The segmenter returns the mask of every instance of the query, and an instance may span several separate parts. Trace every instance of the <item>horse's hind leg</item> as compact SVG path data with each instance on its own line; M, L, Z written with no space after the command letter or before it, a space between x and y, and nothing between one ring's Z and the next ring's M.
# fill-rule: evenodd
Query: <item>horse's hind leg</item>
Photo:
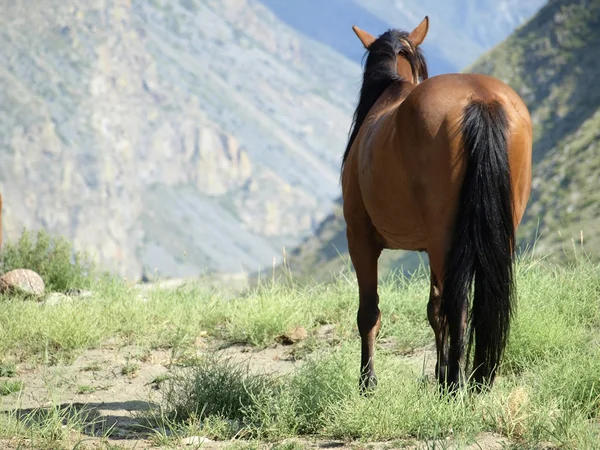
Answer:
M444 329L445 325L443 319L441 308L441 284L432 269L431 274L430 296L427 308L427 313L429 322L433 330L435 336L437 360L436 358L435 374L436 378L441 382L447 377L448 372L448 355L447 334Z
M370 223L365 222L357 227L348 226L347 233L349 252L356 273L359 289L359 307L357 317L357 323L361 339L361 367L360 386L363 393L376 387L377 381L373 361L375 340L380 328L380 311L378 306L379 300L377 289L378 274L377 263L383 247L375 239L375 231Z
M432 291L433 295L430 299L432 314L437 313L437 324L439 332L438 363L436 374L442 387L446 387L452 393L465 384L463 369L465 352L465 341L467 324L468 304L467 297L456 293L454 277L449 280L444 269L445 261L444 245L436 245L431 248L429 253L432 276ZM434 290L433 283L434 279L439 290ZM436 332L436 343L438 343L438 336ZM432 325L435 333L436 328ZM439 305L436 310L435 305Z

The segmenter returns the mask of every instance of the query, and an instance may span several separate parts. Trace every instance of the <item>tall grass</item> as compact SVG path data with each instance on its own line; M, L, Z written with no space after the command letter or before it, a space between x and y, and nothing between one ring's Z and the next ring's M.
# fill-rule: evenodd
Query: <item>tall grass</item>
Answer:
M92 286L93 295L84 299L54 305L25 302L21 298L0 297L0 329L4 337L0 341L0 357L18 353L20 358L43 356L49 362L72 356L75 352L98 345L106 338L118 337L128 343L151 347L189 348L201 333L231 343L243 343L259 347L272 344L277 336L296 326L302 326L311 332L326 324L334 324L336 339L355 338L356 285L344 278L340 278L338 283L313 287L284 286L276 284L266 284L233 299L224 298L217 290L204 288L201 282L187 284L176 289L154 289L144 293L114 278L101 280ZM391 278L381 287L385 303L382 307L386 319L380 336L396 339L399 351L429 343L430 335L424 312L428 287L426 278L417 278L413 282L400 278ZM322 343L313 337L311 341L316 347Z
M210 436L215 439L229 439L234 435L269 441L298 436L345 439L365 442L397 439L426 441L451 438L464 443L474 441L481 432L494 432L530 449L542 441L566 448L592 448L600 437L596 425L598 417L598 364L599 351L589 354L584 370L558 371L559 362L550 362L528 372L521 378L506 375L500 378L491 393L471 396L464 394L452 399L440 395L434 381L422 382L414 367L399 359L386 355L379 358L380 385L374 395L366 398L358 393L357 372L358 345L344 344L341 348L309 359L293 374L272 378L246 372L239 366L231 368L230 361L195 367L187 376L173 378L163 406L165 412L180 411L183 405L190 412L190 399L197 408L197 415L186 416L187 422L180 422L184 434L190 434L189 423L197 427L191 432ZM568 364L579 362L579 356L573 355ZM222 373L233 373L244 376L223 377ZM177 426L171 422L171 431L177 435ZM238 399L232 399L231 393L239 393ZM217 428L214 423L230 424ZM178 392L177 398L171 395L174 389Z

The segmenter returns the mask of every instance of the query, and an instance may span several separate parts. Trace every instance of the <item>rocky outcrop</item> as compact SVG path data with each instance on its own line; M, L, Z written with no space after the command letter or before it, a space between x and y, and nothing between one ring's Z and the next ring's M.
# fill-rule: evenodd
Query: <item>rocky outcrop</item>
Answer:
M76 249L90 252L104 267L128 277L138 277L145 268L162 276L185 276L207 271L236 272L271 264L283 245L292 245L312 232L312 224L325 214L338 189L337 171L338 155L347 130L359 67L321 45L305 39L282 24L257 1L233 2L188 0L184 2L105 0L82 2L50 0L43 8L32 8L21 2L6 4L0 17L0 169L0 190L5 194L4 217L5 238L17 239L24 226L31 230L42 228L73 241Z

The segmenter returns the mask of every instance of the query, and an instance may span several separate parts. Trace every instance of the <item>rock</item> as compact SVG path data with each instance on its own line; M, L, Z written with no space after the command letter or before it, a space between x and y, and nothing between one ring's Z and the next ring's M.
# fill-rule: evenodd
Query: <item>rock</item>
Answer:
M71 297L67 295L57 292L51 292L44 296L43 303L51 306L70 301L72 301Z
M183 438L181 442L182 442L182 446L183 445L193 446L191 445L197 446L197 445L210 443L213 441L212 440L206 437L200 436L190 436L192 437Z
M50 292L43 296L43 304L51 306L60 304L65 303L73 302L78 299L84 299L93 296L93 292L79 289L68 289L65 293L57 292Z
M304 340L309 336L305 328L301 326L293 328L282 335L278 336L276 339L280 344L285 345L290 345L300 341Z
M335 325L331 324L325 324L320 327L317 332L318 337L323 340L331 340L334 338L335 334Z
M64 300L70 300L69 296L64 294L62 294L59 292L50 292L44 296L44 304L54 306L52 305L57 305L66 301Z
M77 288L70 288L64 293L68 296L73 297L88 297L94 294L90 291Z
M39 297L43 295L45 290L45 285L43 279L34 271L27 269L16 269L6 273L0 277L0 293L15 292L27 294Z

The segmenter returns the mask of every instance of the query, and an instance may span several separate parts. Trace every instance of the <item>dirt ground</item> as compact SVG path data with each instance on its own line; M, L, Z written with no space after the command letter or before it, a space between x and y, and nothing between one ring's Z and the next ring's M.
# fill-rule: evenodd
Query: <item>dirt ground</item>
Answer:
M85 413L87 425L84 436L75 436L74 441L82 441L77 448L143 449L157 448L156 441L152 441L153 430L144 425L141 415L159 401L161 392L160 381L168 372L173 359L167 351L144 351L132 346L122 346L115 342L106 342L101 348L85 351L72 364L32 368L22 365L17 367L16 379L25 382L22 393L0 397L0 412L14 411L21 415L26 415L39 408L47 408L54 405ZM240 361L248 362L250 370L283 373L292 372L299 363L292 356L294 345L277 345L259 351L247 346L232 346L221 350L224 354ZM402 356L413 362L418 370L433 371L434 349L429 347L412 354ZM186 440L179 441L174 448L221 449L231 442L198 441L200 437L190 437ZM348 449L365 448L364 444L335 441L300 441L305 448L327 448ZM479 438L473 449L504 449L503 439L498 436L485 434ZM199 352L214 351L215 345L201 340L196 344ZM0 441L0 448L10 450L19 448L16 441ZM373 449L393 448L391 443L372 443L367 446ZM423 446L409 446L404 448L432 448ZM111 436L103 439L108 429Z

